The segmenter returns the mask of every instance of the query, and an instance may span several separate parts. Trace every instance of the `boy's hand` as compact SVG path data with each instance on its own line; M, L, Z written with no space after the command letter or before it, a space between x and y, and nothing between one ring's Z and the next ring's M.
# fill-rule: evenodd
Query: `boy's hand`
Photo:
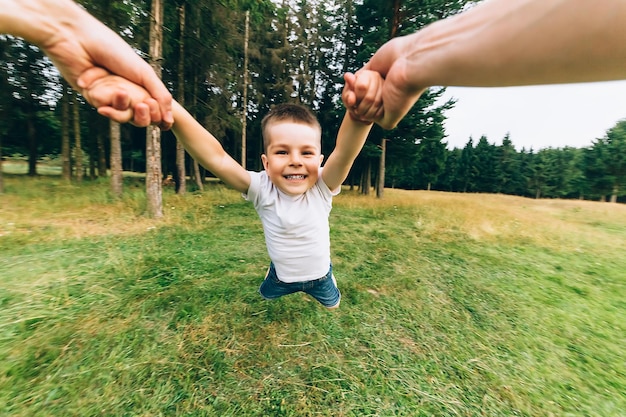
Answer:
M342 94L342 100L350 116L355 120L367 123L377 122L382 120L384 113L382 97L382 88L384 80L378 72L363 69L354 74L350 73L344 74L345 85Z
M89 75L95 80L83 89L82 93L86 100L98 109L98 113L120 123L130 123L139 127L143 127L153 124L159 124L162 120L161 113L158 102L150 96L144 88L121 77L109 73L101 68L92 68Z

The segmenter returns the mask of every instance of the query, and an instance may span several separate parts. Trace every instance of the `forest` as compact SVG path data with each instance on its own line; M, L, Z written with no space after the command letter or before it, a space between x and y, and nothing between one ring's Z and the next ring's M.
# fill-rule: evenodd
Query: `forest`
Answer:
M329 153L344 110L340 98L343 72L358 70L379 47L392 37L409 34L430 23L462 11L477 2L465 0L150 0L79 0L88 11L118 33L155 67L175 98L221 141L227 151L249 169L260 169L260 120L272 105L283 102L299 102L314 109L323 128L323 153ZM626 119L621 121L586 148L517 149L510 138L469 138L463 149L451 149L446 145L445 112L455 105L454 101L441 102L442 86L429 89L394 131L374 128L350 175L348 182L366 195L375 190L380 197L385 187L463 192L498 193L538 198L568 198L626 202ZM110 176L114 192L120 193L122 171L153 172L148 164L156 158L156 182L171 177L179 193L200 188L208 175L186 155L171 133L119 124L106 120L65 84L50 61L35 47L10 36L0 35L0 159L22 159L28 161L28 175L37 176L37 164L43 160L61 165L63 178L74 181ZM0 164L0 193L2 189L2 170ZM155 50L155 39L163 40Z

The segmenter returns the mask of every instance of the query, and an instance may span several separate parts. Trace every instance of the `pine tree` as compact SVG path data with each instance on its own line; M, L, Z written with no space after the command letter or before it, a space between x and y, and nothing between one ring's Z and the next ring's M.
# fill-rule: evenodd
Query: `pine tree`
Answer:
M604 137L599 139L594 142L591 154L596 157L595 166L601 166L604 170L603 175L599 175L598 171L595 172L596 186L602 190L603 194L610 195L610 202L616 202L618 197L626 193L626 120L621 120L612 128L607 131Z
M476 174L474 178L475 182L476 191L481 192L492 193L496 192L497 176L497 150L495 145L489 143L486 136L481 136L474 150L475 160L475 166Z

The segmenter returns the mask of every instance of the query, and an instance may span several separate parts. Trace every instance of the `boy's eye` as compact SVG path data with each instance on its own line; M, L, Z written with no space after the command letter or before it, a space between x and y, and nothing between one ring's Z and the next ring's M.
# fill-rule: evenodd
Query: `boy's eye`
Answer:
M280 151L276 151L276 154L281 155L286 155L287 153L287 151L283 150L278 150Z

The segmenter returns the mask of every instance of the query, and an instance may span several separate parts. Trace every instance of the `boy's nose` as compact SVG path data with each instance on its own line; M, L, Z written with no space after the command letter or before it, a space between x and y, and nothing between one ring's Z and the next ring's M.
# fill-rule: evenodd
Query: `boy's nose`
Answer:
M291 159L290 164L293 165L300 165L302 164L300 155L296 153L292 153L291 155Z

